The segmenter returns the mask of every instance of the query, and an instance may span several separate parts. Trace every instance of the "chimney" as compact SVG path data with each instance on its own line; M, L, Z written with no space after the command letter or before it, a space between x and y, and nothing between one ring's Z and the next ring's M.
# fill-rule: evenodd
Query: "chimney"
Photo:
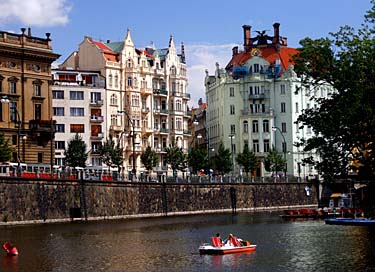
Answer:
M275 44L279 43L280 34L279 33L279 28L280 24L279 23L275 23L273 24L274 32L273 43Z
M251 26L247 25L243 25L244 37L244 48L245 52L248 52L251 48L250 40L251 38Z
M186 63L185 55L185 51L183 42L181 42L181 59L182 63Z
M236 46L232 48L232 56L234 56L238 54L238 46Z

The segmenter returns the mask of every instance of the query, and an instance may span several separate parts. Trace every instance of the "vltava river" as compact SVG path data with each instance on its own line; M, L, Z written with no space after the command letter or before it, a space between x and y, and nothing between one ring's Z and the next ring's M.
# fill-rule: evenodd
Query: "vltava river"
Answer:
M0 242L11 241L19 248L20 256L8 258L3 250L2 262L0 271L36 272L52 271L202 271L375 271L375 228L327 225L321 220L310 220L288 221L279 218L279 212L271 213L241 213L234 216L230 214L219 214L128 220L92 222L87 223L77 222L62 224L9 227L0 227ZM224 238L229 232L258 245L256 252L221 256L199 256L198 248L200 244L208 240L219 231Z

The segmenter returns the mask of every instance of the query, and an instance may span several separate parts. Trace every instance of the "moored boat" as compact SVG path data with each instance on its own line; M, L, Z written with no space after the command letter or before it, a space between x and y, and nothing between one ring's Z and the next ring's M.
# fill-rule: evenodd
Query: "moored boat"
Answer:
M6 252L8 256L16 256L18 255L18 251L16 247L14 246L9 242L5 242L3 245L3 248Z
M361 218L332 218L330 219L326 219L325 222L326 224L333 225L342 225L361 226L375 226L375 220L371 219Z

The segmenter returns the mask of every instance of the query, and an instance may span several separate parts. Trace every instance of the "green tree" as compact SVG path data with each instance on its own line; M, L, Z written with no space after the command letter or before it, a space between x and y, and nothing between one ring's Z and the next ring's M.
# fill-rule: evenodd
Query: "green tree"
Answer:
M175 142L176 141L172 141L172 143L166 148L166 152L165 159L166 163L170 165L173 171L173 175L177 177L177 170L179 170L183 171L186 169L187 165L187 159L181 147L178 147Z
M100 150L100 154L102 158L102 161L109 167L117 166L119 169L123 162L123 148L120 147L120 143L118 140L117 145L115 142L112 135L110 134L109 136L103 144L102 148Z
M198 145L196 145L192 148L191 148L188 154L188 163L191 168L193 173L197 174L201 169L207 169L208 167L207 154L207 150Z
M12 149L9 144L9 139L5 139L5 138L4 134L0 134L0 162L6 162L10 161L11 157Z
M230 150L225 148L222 142L221 142L219 146L217 154L214 156L213 160L214 168L219 174L223 175L226 173L230 172L232 169L232 155L230 151Z
M308 126L312 128L315 136L308 139L301 139L298 145L304 148L304 152L317 151L321 159L315 160L311 157L304 161L313 164L326 181L333 181L337 175L347 175L349 169L357 172L359 177L373 178L375 169L374 135L375 125L375 50L374 43L375 1L371 1L372 9L366 13L364 22L358 31L348 26L341 27L337 33L330 33L330 38L322 38L315 40L306 38L300 42L301 46L299 55L295 59L295 70L302 80L302 86L312 92L319 93L319 89L329 87L335 90L328 98L315 96L311 99L320 107L306 109L297 121L302 126Z
M87 149L87 145L77 133L68 143L68 146L66 151L65 149L66 164L71 167L73 168L78 167L86 167L86 161L88 157Z
M251 152L247 144L244 147L243 152L239 154L238 155L236 158L237 163L243 167L244 173L245 171L248 177L248 174L256 169L258 165L258 160L254 152Z
M265 158L265 170L269 172L273 172L275 174L278 172L283 171L285 166L286 162L283 158L281 154L279 154L275 147L271 147L273 148L270 150Z
M156 152L149 146L148 146L145 151L141 154L141 161L147 170L150 171L158 164L159 160L159 158Z

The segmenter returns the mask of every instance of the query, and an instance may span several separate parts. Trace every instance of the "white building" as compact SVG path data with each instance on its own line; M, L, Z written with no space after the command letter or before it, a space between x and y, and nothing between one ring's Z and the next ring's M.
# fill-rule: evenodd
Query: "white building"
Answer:
M53 79L52 96L53 119L55 122L55 165L61 166L65 166L65 158L64 149L66 149L70 140L78 133L87 145L87 150L89 155L86 164L89 166L102 166L102 162L99 153L99 149L102 145L102 141L107 135L105 130L106 126L106 112L105 103L106 101L104 80L98 72L67 70L52 70Z
M298 177L315 176L316 172L313 168L302 163L302 159L314 154L304 154L301 148L297 148L294 144L298 139L311 137L312 130L308 127L300 128L301 124L294 124L300 113L305 109L314 106L310 100L312 95L327 96L329 90L324 88L312 92L301 87L300 81L293 69L292 56L297 53L296 49L287 47L287 39L279 35L279 23L274 23L274 36L267 36L265 31L258 31L259 35L253 38L251 36L251 27L244 24L244 50L239 52L238 47L233 47L232 58L223 70L217 63L214 75L209 75L207 70L205 81L207 105L207 127L211 144L216 150L221 140L234 154L234 159L243 149L246 143L259 158L261 163L257 170L256 176L266 176L272 174L265 171L263 160L269 150L274 146L287 160L287 175ZM235 164L235 172L239 174L239 166Z
M89 71L96 70L106 79L105 106L105 133L110 133L120 141L124 150L124 157L123 174L127 174L135 168L139 172L144 170L140 160L140 155L147 146L151 146L159 154L160 163L156 171L166 172L168 169L163 159L164 150L173 140L179 146L187 150L189 137L191 137L191 132L188 128L188 120L190 116L186 106L191 96L187 93L187 83L184 47L181 43L181 54L177 53L173 37L170 37L168 48L155 49L153 45L144 49L138 49L134 46L129 29L123 42L108 42L95 41L89 37L85 37L79 46L78 50L70 55L60 67L62 69L73 69ZM135 134L129 134L134 129ZM133 168L133 154L135 163Z

